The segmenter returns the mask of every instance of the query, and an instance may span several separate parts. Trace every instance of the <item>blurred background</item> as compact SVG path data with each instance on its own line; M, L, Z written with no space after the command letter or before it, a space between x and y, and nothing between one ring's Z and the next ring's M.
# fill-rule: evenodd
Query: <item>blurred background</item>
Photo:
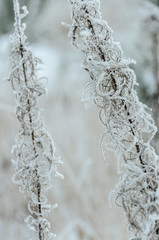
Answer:
M42 110L46 128L53 137L58 155L60 155L64 163L59 170L65 176L64 180L52 178L53 187L48 193L49 202L53 204L57 202L59 207L50 213L49 218L52 226L52 230L57 236L57 240L127 240L129 236L125 217L121 208L114 205L110 208L108 202L108 194L114 189L119 177L116 160L112 154L107 153L108 164L107 167L101 156L99 142L104 129L98 117L98 112L95 105L85 106L81 100L84 87L89 80L89 75L81 68L82 55L71 44L68 34L68 29L60 24L62 22L71 23L69 2L66 0L19 0L21 5L27 5L30 13L25 20L27 26L26 33L29 42L35 55L43 61L41 74L48 78L48 94L39 100L39 105ZM151 112L158 126L159 78L158 50L159 16L159 1L133 0L101 0L101 8L103 19L107 20L114 31L114 39L120 42L126 58L134 58L137 63L134 67L140 85L137 90L142 101L152 108ZM28 215L27 202L23 195L19 192L18 187L12 183L11 178L14 172L11 162L12 156L10 152L19 126L15 114L15 101L10 84L6 79L10 72L9 59L10 53L9 36L13 31L13 8L11 0L0 0L0 239L7 240L27 240L31 238L32 234L24 222L24 218ZM158 135L153 142L157 152Z

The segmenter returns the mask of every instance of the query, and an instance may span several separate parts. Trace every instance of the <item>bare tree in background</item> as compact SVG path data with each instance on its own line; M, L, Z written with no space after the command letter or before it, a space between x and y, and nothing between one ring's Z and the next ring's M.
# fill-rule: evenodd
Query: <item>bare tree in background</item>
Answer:
M150 105L152 109L153 118L159 130L159 1L157 0L156 1L152 1L152 3L146 2L147 13L143 21L145 31L148 38L150 39L151 43L151 59L150 68L152 72L152 74L154 85L154 91L148 96L150 104ZM153 146L154 146L157 153L158 155L159 153L159 132L158 130L152 142Z

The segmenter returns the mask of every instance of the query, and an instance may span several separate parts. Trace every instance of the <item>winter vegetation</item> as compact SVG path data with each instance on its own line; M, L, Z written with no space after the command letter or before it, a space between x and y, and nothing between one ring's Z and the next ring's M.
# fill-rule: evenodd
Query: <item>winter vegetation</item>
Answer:
M0 192L0 239L6 240L35 239L35 235L27 226L24 220L29 215L34 218L36 223L42 216L30 213L27 206L31 199L29 191L31 184L22 189L24 194L19 193L17 185L13 184L11 180L12 176L16 181L22 179L26 184L26 178L19 177L18 171L24 167L21 163L25 163L22 158L16 157L16 153L21 151L20 145L14 149L14 160L18 160L17 164L18 170L14 169L11 160L13 156L10 152L11 147L14 143L17 134L15 146L19 140L20 129L27 123L26 132L30 130L27 118L23 119L15 115L15 108L22 107L24 102L17 98L19 91L23 89L24 85L18 86L16 76L20 75L21 83L24 84L23 63L27 66L28 85L25 90L34 94L30 96L38 113L38 122L42 122L41 111L44 118L46 127L55 141L57 156L61 155L64 165L59 169L65 177L64 182L50 175L49 182L52 187L46 192L42 192L49 200L51 204L58 203L59 207L48 214L47 220L50 224L49 232L56 233L56 240L95 240L99 239L124 240L129 239L130 234L127 230L128 220L132 233L131 239L142 239L147 238L158 239L154 223L157 227L157 193L155 183L157 183L157 168L154 164L157 157L149 142L152 137L151 132L142 134L145 124L152 123L151 129L155 129L152 119L149 115L154 113L146 109L137 99L133 108L133 102L137 96L135 90L137 90L140 98L153 108L151 97L155 89L155 80L153 76L152 57L153 43L148 31L146 19L153 11L154 5L146 5L144 0L117 0L109 1L101 0L102 18L107 20L114 31L113 37L120 41L125 54L119 51L120 59L116 62L116 50L122 48L112 39L112 30L100 17L98 6L95 17L109 29L108 34L113 51L114 61L106 59L109 65L105 66L99 56L92 54L96 62L100 61L103 65L94 68L102 77L97 80L89 78L88 71L84 72L80 65L83 55L72 47L67 36L68 29L61 25L61 21L72 24L70 17L70 7L67 1L63 0L36 0L32 1L24 0L20 1L21 6L26 5L29 11L29 15L25 17L26 27L24 36L23 25L21 27L23 41L26 34L28 38L23 42L25 51L23 58L19 55L16 26L13 30L14 16L12 1L8 0L0 0L0 130L1 145L0 150L0 177L1 181ZM117 137L115 131L119 132L133 129L136 135L118 136L118 143L112 140L107 129L108 123L100 124L97 109L101 112L102 122L111 118L106 114L111 112L113 117L108 124L119 124L119 120L125 124L120 124L121 128L115 129L112 136ZM105 89L109 93L105 96L102 89L104 79L109 70L115 67L118 63L118 67L113 75L118 85L118 94L107 90L112 88L111 84ZM128 112L134 110L133 118L128 117L123 107L119 113L119 119L115 108L111 111L110 106L114 107L120 93L127 95L129 91L128 98L122 99L125 105L129 107ZM82 36L78 25L76 44L78 48L86 50L84 45L90 36L82 30ZM136 88L136 78L133 72L126 63L129 56L137 60L137 65L129 65L135 69L140 86ZM108 164L106 167L101 155L99 140L101 135L105 130L102 147ZM84 94L85 102L92 103L90 108L86 103L86 111L80 101L84 84L88 86ZM107 199L110 191L115 188L111 195L120 208L113 205L109 207ZM12 69L9 82L3 80L8 75L9 67L7 60L12 54L10 61ZM39 97L39 88L35 93L32 88L33 84L39 84L43 94ZM140 164L140 153L136 152L135 140L142 151L141 157L145 164ZM108 101L107 105L109 112L102 110L102 98ZM126 204L125 214L128 218L124 217L122 203L123 197ZM14 59L22 59L14 70ZM121 154L117 156L106 149L106 145L110 149ZM120 163L117 170L116 157L120 157ZM31 74L29 66L34 66L35 71ZM49 144L45 144L45 152L48 153ZM143 228L145 236L141 233L142 229L137 230L136 226ZM17 42L14 58L12 50ZM134 139L134 147L127 148ZM135 127L136 122L141 127L142 131ZM12 33L10 48L8 40L11 33ZM26 101L22 109L27 112ZM39 225L34 225L37 231L39 236ZM157 0L150 1L157 6ZM97 39L101 41L104 32ZM95 65L89 65L92 72ZM37 191L35 186L33 195L35 196ZM46 132L43 125L40 131ZM149 154L148 146L154 155ZM49 90L46 97L46 85ZM37 182L36 178L32 178L32 182ZM131 218L138 222L131 223ZM139 220L140 216L144 218L144 221ZM133 120L134 124L130 124L129 120ZM25 149L32 146L26 144ZM55 158L53 152L53 168ZM19 16L24 16L21 10ZM106 74L101 74L107 68ZM107 48L103 54L107 55ZM43 76L49 78L47 82ZM127 141L121 143L122 138ZM150 229L153 231L147 236ZM84 60L82 66L86 67ZM118 169L121 177L117 175ZM126 144L127 150L123 151ZM37 151L41 152L38 145ZM36 172L37 166L33 165ZM130 72L130 78L126 78ZM141 194L137 196L137 190ZM109 142L117 144L106 144ZM138 113L135 106L138 106ZM124 84L129 86L124 88ZM139 119L134 118L139 115ZM131 215L136 212L136 216Z
M49 212L57 206L48 204L47 203L47 198L45 192L51 187L50 174L54 170L55 176L59 175L56 168L56 164L60 163L59 159L55 157L55 148L52 139L44 127L43 120L40 115L40 111L37 105L37 98L46 92L45 91L44 83L45 78L38 78L37 73L40 60L34 57L33 56L31 51L28 46L24 32L26 25L20 21L28 14L27 7L23 7L23 13L20 13L20 8L18 0L13 0L15 19L14 27L16 32L12 34L10 39L11 45L11 65L12 69L9 77L16 100L17 105L16 110L16 116L20 123L20 128L16 137L16 145L14 145L12 150L15 154L15 160L12 160L16 172L12 178L14 183L18 184L21 192L24 193L28 200L28 208L30 215L25 220L29 227L36 232L36 239L41 240L50 240L55 236L50 231L50 224L46 218Z
M101 139L101 150L103 157L106 150L113 151L118 159L119 169L121 176L119 182L116 187L116 190L112 193L116 195L116 203L121 205L128 220L129 228L132 232L132 238L137 237L137 239L147 240L158 239L159 225L159 214L158 216L159 207L158 203L159 197L158 193L159 171L158 165L159 161L154 149L151 145L151 141L156 133L156 128L152 118L146 109L147 107L140 102L135 89L136 81L136 77L134 71L128 66L134 61L124 58L120 45L112 37L112 31L106 21L101 20L101 14L99 10L100 4L100 0L70 0L72 11L72 25L70 29L70 35L72 39L72 43L84 54L83 67L89 74L91 81L85 87L83 101L94 101L99 110L99 117L101 121L105 126L106 130ZM111 141L106 138L109 133ZM155 67L158 68L158 60ZM155 80L158 82L158 78Z

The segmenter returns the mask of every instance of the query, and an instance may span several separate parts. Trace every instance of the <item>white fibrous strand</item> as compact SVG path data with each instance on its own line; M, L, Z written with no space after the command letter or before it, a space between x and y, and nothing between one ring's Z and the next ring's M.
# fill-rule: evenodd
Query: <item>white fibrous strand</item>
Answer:
M101 14L99 10L100 4L100 0L69 0L72 11L72 23L69 34L73 44L84 54L83 67L89 74L91 80L85 88L83 98L86 101L94 101L99 110L99 116L101 121L105 126L105 132L101 140L101 149L104 157L107 150L110 150L114 152L119 161L121 178L115 189L116 201L117 205L121 205L128 220L130 230L132 239L153 240L159 239L159 182L159 164L158 157L150 143L156 132L156 128L153 120L148 111L147 107L140 102L135 89L136 81L136 76L133 70L128 65L134 61L128 59L124 59L122 50L119 43L114 41L112 37L112 31L106 21L101 20ZM111 138L111 143L107 142L109 134Z
M22 7L23 13L20 13L20 8L18 0L13 0L15 17L15 24L14 22L15 31L10 38L12 55L10 59L11 65L10 81L12 86L16 101L17 106L16 109L16 116L20 123L20 128L15 140L15 146L13 147L13 151L16 157L13 163L16 172L13 177L13 181L20 186L20 191L24 193L28 200L28 207L30 214L25 220L32 230L34 230L36 234L36 239L41 240L51 240L55 235L50 232L50 224L46 217L51 210L57 206L56 204L53 206L47 203L47 198L45 193L51 186L51 182L50 175L53 170L56 176L60 175L57 170L57 164L61 163L59 158L55 157L55 148L51 137L44 127L43 120L40 114L40 110L37 106L37 98L45 93L45 89L43 79L37 77L38 65L41 61L34 57L27 43L25 33L24 35L25 25L21 21L28 13L26 6Z

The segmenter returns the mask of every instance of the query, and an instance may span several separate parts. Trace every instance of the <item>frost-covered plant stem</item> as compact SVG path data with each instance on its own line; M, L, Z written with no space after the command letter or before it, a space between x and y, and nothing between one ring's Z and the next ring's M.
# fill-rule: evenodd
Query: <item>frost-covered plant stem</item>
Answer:
M21 27L20 16L20 9L17 8L19 8L18 3L14 0L14 4L15 20L17 23L20 22L17 24L17 28L19 36L19 47L21 58L23 59L24 56L23 55L24 50L23 48L21 32L20 27ZM37 207L40 219L42 216L41 198L41 186L38 171L38 165L37 168L35 170L36 182L38 183L36 184L38 199L38 205ZM37 156L35 145L34 143L35 139L34 130L32 127L32 117L30 112L31 107L30 100L29 98L27 101L28 110L29 114L29 122L31 129L31 137L34 154L34 159L32 160L35 160L36 154ZM39 222L38 227L38 232L39 240L43 240L44 238L43 230L41 225ZM23 75L24 74L25 86L27 89L27 83L28 83L25 66L24 61L22 64Z
M99 109L99 116L106 129L101 141L101 150L104 157L106 149L114 152L119 162L121 176L115 192L117 202L120 197L122 206L129 223L129 227L132 232L133 239L152 240L157 240L159 237L158 233L159 225L159 159L150 143L156 132L156 128L153 120L147 111L147 107L140 102L135 89L136 81L136 76L133 70L128 65L134 61L123 58L123 54L119 43L114 41L112 37L112 31L106 22L101 19L101 14L99 10L100 4L100 0L69 0L72 10L72 25L70 28L70 34L73 44L84 54L83 67L90 74L91 82L85 87L84 96L84 101L93 100ZM108 133L111 138L111 142L107 141Z
M28 224L30 228L36 232L36 239L41 240L51 240L55 235L49 232L50 224L46 218L51 209L56 208L56 205L52 206L47 203L47 196L46 198L45 193L51 186L50 172L54 171L55 175L59 175L56 169L56 164L60 163L59 159L55 158L54 154L55 150L52 139L45 129L44 127L43 120L40 115L40 111L37 105L37 98L46 92L43 81L43 78L38 79L37 75L39 59L33 57L32 53L30 50L26 41L26 36L24 35L25 25L21 23L21 20L28 14L27 9L24 5L23 9L23 13L21 14L18 0L13 0L15 17L15 32L10 38L12 50L11 63L12 70L10 74L10 80L15 95L17 106L16 111L16 115L20 123L20 128L16 138L16 144L13 149L17 158L13 162L16 172L13 177L13 181L20 186L20 190L25 194L28 199L28 207L30 214L25 220Z
M41 186L38 171L38 165L36 169L35 168L35 173L37 185L36 188L37 186L38 203L37 210L38 208L38 213L40 218L42 217L42 213L41 198ZM32 143L34 154L34 161L37 155L37 154L34 142L35 140L34 129L32 127L32 122L33 124L32 117L30 112L31 106L29 98L27 102L28 107L29 117L29 122L31 129L31 137ZM38 232L39 240L43 240L44 238L44 236L42 227L40 222L38 225ZM20 45L20 53L22 60L23 58L23 54L24 48L23 50L22 40L20 34L20 30L18 26L19 39ZM27 89L27 80L25 66L23 62L22 67L23 65L23 71L25 82L25 86ZM17 14L17 18L18 20L18 16Z

